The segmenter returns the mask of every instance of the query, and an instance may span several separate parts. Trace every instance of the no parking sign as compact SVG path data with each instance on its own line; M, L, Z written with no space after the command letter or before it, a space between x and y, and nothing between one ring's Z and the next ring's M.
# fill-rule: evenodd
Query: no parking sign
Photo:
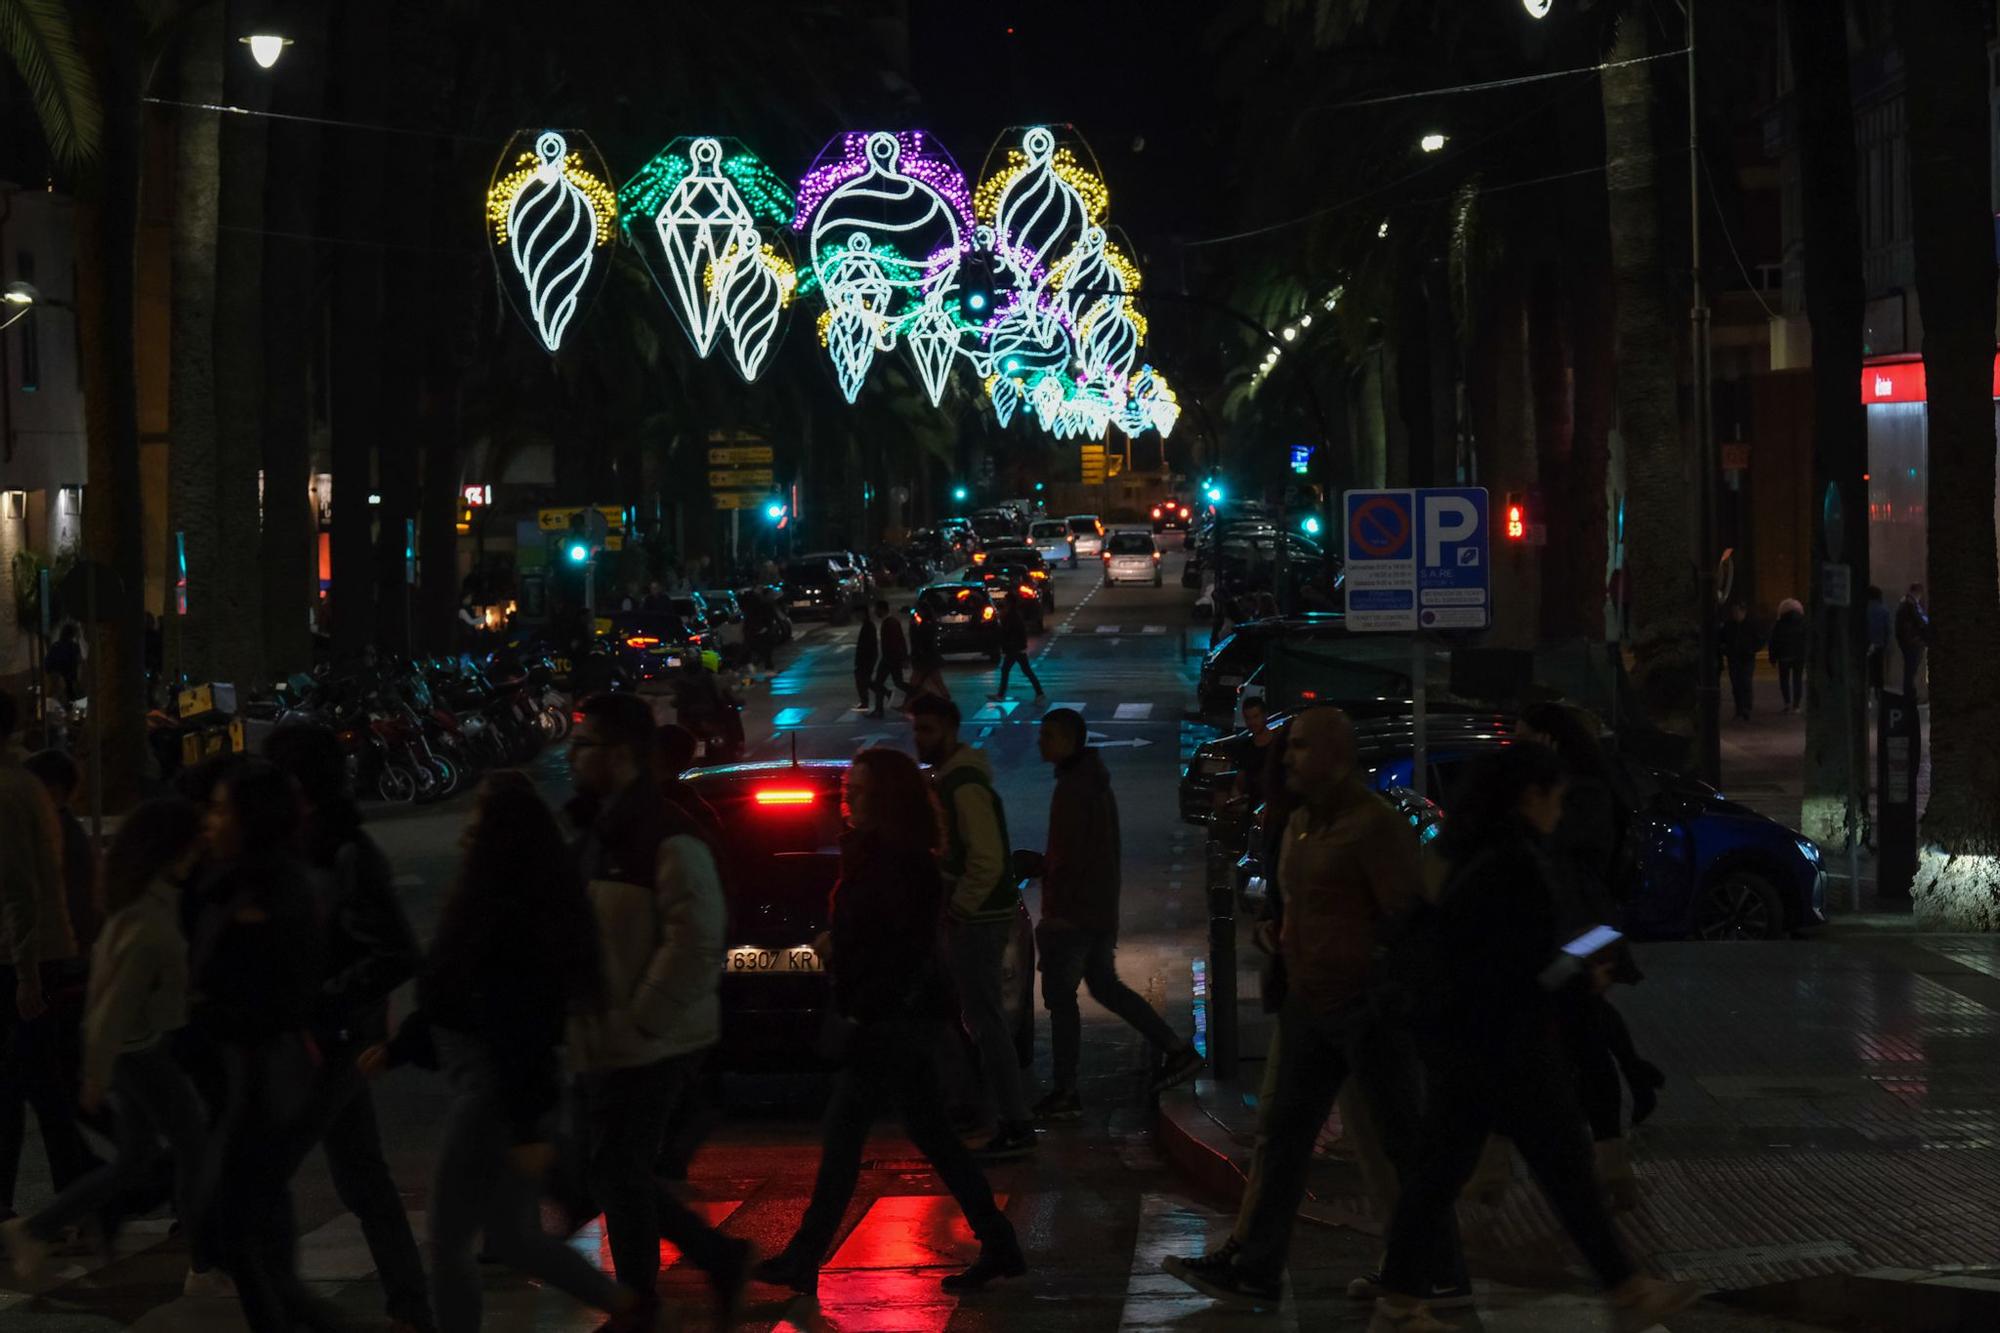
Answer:
M1420 629L1479 629L1490 624L1490 531L1488 497L1484 487L1350 490L1345 495L1345 578L1348 630L1359 632L1408 632Z

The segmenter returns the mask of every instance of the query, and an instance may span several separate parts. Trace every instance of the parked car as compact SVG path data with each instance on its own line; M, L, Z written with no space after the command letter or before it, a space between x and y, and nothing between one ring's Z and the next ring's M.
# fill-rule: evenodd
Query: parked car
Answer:
M1619 876L1611 887L1621 906L1615 926L1634 938L1724 940L1780 938L1824 923L1828 882L1819 848L1811 840L1698 781L1652 768L1606 743L1613 788L1623 819ZM1427 721L1426 782L1429 794L1443 797L1445 810L1468 765L1479 756L1514 742L1514 721L1492 714L1443 715ZM1383 792L1413 785L1413 723L1406 716L1357 722L1357 753L1373 787Z
M1035 549L1050 563L1066 562L1075 567L1076 549L1066 522L1059 519L1043 519L1032 522L1029 527L1028 544Z
M1071 514L1064 520L1071 535L1073 549L1070 561L1071 568L1077 568L1080 557L1099 558L1102 554L1106 529L1096 514Z
M919 592L909 611L914 625L929 623L937 627L940 653L946 655L977 653L997 664L1001 656L998 612L987 589L979 583L948 582L930 585Z
M1271 645L1280 640L1298 640L1345 636L1344 613L1320 613L1285 617L1276 617L1239 623L1203 657L1197 684L1197 708L1205 717L1225 718L1235 711L1237 690L1264 661Z

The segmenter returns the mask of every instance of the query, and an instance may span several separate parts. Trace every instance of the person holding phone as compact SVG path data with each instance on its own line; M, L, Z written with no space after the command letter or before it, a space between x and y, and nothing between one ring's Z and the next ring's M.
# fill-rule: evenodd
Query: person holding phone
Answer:
M1556 1215L1605 1288L1618 1329L1640 1330L1692 1302L1699 1293L1693 1285L1667 1283L1639 1274L1615 1230L1593 1174L1569 1060L1558 1035L1556 985L1605 983L1604 956L1574 942L1585 931L1564 931L1545 847L1563 815L1567 779L1557 753L1539 744L1519 743L1478 760L1450 811L1445 837L1453 870L1442 893L1433 930L1446 988L1428 1053L1429 1091L1413 1169L1405 1178L1388 1233L1388 1245L1373 1330L1427 1333L1449 1327L1431 1316L1423 1294L1433 1289L1437 1228L1449 1216L1490 1132L1504 1133L1514 1141ZM1565 957L1584 976L1571 981L1551 975ZM1563 953L1565 943L1587 951L1584 957Z

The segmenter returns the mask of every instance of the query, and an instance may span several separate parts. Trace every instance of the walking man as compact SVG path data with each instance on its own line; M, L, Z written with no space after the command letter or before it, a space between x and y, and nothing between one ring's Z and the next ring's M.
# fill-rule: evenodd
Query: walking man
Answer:
M326 963L313 1030L322 1065L299 1152L321 1143L338 1199L358 1219L384 1293L387 1317L396 1333L425 1333L434 1327L421 1257L400 1194L387 1164L370 1087L356 1066L360 1052L388 1039L389 995L415 975L422 953L395 891L392 870L382 850L361 826L360 814L348 790L346 758L332 730L316 723L279 727L265 744L265 756L297 784L306 808L304 851L315 870Z
M1180 1038L1152 1007L1119 979L1114 966L1119 913L1121 851L1118 811L1108 772L1097 750L1088 746L1082 714L1059 707L1043 715L1039 736L1040 754L1056 771L1046 851L1042 859L1043 915L1036 931L1045 1005L1050 1015L1054 1089L1033 1108L1039 1120L1072 1120L1083 1113L1077 1086L1081 1031L1077 989L1086 985L1093 1000L1140 1032L1163 1062L1153 1090L1175 1086L1195 1076L1206 1062L1190 1041Z
M892 613L887 601L878 599L874 604L874 612L879 628L880 661L874 683L877 700L872 716L883 717L887 696L887 685L892 684L908 697L910 690L903 673L910 660L909 646L901 623Z
M1007 699L1010 672L1017 664L1035 691L1034 699L1038 701L1046 698L1040 682L1027 657L1028 640L1025 620L1021 614L1017 595L1010 595L1005 598L1000 620L1000 633L1002 661L998 692L990 697L995 700Z
M1289 983L1278 1021L1277 1064L1258 1127L1260 1179L1232 1241L1209 1255L1165 1259L1164 1269L1210 1295L1265 1303L1280 1299L1292 1230L1316 1138L1350 1074L1362 1090L1387 1157L1405 1177L1410 1171L1419 1110L1417 1068L1410 1038L1372 1012L1367 995L1381 927L1404 916L1421 897L1421 873L1415 832L1358 774L1353 722L1339 709L1319 708L1302 713L1290 726L1285 755L1286 781L1303 799L1285 826L1278 872L1286 908L1280 940ZM1454 1288L1431 1295L1434 1306L1469 1299L1469 1290ZM1456 1238L1440 1235L1440 1273L1457 1268L1443 1257Z
M915 743L919 759L931 766L933 785L944 814L946 842L941 868L945 880L949 963L957 986L962 1017L977 1051L978 1063L998 1121L996 1135L974 1156L993 1161L1027 1155L1036 1144L1015 1048L1005 1015L1002 988L1004 954L1020 907L1020 895L1011 870L1004 806L992 783L992 769L984 753L959 741L960 712L950 700L924 695L912 704Z
M1754 676L1758 639L1754 628L1748 620L1746 607L1739 602L1731 604L1719 634L1719 649L1729 678L1735 714L1738 720L1748 721L1751 715L1754 692Z
M880 698L886 696L886 691L880 690L875 676L880 654L879 628L872 612L862 617L854 658L854 679L859 697L854 711L869 712L871 693L878 695L876 710L880 710Z
M695 823L662 795L651 774L657 742L651 708L639 696L611 693L586 700L570 745L570 765L578 795L569 812L584 832L574 849L599 926L606 985L603 1007L571 1020L569 1042L577 1069L586 1183L603 1214L617 1280L656 1304L660 1239L668 1239L706 1274L725 1316L732 1316L750 1263L748 1241L722 1236L692 1212L652 1174L666 1128L693 1089L707 1053L719 1041L719 982L723 965L726 914L715 862Z
M1917 700L1923 657L1932 639L1933 629L1930 617L1924 604L1922 585L1912 583L1894 618L1894 637L1902 656L1903 672L1902 690L1906 701L1914 706Z

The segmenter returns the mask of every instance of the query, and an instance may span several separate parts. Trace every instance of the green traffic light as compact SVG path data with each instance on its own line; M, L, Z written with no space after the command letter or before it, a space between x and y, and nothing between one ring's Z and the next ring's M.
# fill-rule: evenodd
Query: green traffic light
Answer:
M963 501L967 499L969 493L967 488L961 486L954 489L953 494L953 498L958 501Z
M568 557L571 562L580 564L588 561L590 553L588 547L580 542L572 545L568 548Z

